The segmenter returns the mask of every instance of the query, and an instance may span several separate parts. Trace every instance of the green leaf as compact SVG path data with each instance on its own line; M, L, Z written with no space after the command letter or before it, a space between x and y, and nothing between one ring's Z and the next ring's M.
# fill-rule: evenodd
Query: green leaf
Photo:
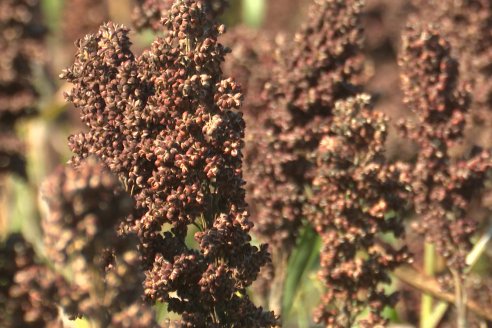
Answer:
M321 243L321 239L310 226L306 226L301 232L297 246L290 257L288 267L284 290L283 310L282 312L284 317L287 317L292 308L295 298L299 291L303 281L311 270L317 265Z
M168 313L166 303L161 302L157 302L154 307L156 317L156 321L159 323L161 323L166 317Z

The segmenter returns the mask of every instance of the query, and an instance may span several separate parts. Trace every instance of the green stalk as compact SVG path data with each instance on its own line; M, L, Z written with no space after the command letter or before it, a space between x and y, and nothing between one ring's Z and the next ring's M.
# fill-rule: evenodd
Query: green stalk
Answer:
M274 263L274 278L271 284L271 289L269 294L268 309L272 311L278 315L282 315L282 309L284 294L285 286L285 282L287 275L290 251L277 250L276 254L277 256L273 257Z
M467 268L467 272L469 272L473 267L486 249L488 244L492 238L492 224L491 224L488 229L485 233L474 246L471 252L467 255L466 260Z
M426 293L423 293L421 298L420 321L420 328L431 328L431 320L433 309L433 300L432 296ZM436 255L434 245L425 242L424 249L424 271L426 275L430 277L434 276L435 272Z
M0 178L0 238L2 239L8 234L9 226L9 202L7 194L8 194L8 183L6 175L2 175Z
M449 307L448 303L444 301L440 301L434 308L426 324L426 327L431 328L436 328L439 324L442 319L442 318L447 311Z

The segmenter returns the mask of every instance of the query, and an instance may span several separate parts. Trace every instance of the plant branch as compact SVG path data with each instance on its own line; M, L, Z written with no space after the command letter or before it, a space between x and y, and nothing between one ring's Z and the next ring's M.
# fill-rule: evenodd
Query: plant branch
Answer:
M488 229L482 236L468 255L466 259L466 263L468 266L466 272L470 271L479 259L485 250L489 241L492 239L492 225L490 225ZM442 302L436 306L431 317L432 319L429 327L435 328L440 321L447 310L449 303Z
M435 279L427 277L416 270L409 265L406 265L399 268L394 271L395 276L403 282L422 292L433 296L434 298L454 304L456 302L454 294L444 291L440 288L439 284ZM467 299L465 304L467 309L477 315L492 322L492 312L488 311L486 306L481 305L470 299Z

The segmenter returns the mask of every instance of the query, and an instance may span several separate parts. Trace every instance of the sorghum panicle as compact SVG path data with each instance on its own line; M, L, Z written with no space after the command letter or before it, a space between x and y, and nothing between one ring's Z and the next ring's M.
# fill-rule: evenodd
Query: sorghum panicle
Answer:
M451 46L442 36L437 27L414 23L409 25L403 36L402 51L399 59L402 72L401 81L405 104L417 115L417 122L408 121L400 125L404 132L417 143L419 150L412 177L415 209L421 217L416 225L426 237L427 241L436 245L436 249L445 259L449 268L461 273L466 267L465 258L471 247L471 238L475 230L475 221L468 216L469 205L472 198L483 186L487 172L491 166L490 153L476 148L470 155L455 159L451 154L451 147L463 141L467 114L470 102L470 95L465 85L459 82L458 62L452 57Z
M137 30L141 30L149 28L155 31L162 29L161 19L167 16L167 12L171 7L174 1L175 0L137 0L133 12L132 21L133 19L133 24Z
M265 103L265 99L263 90L265 85L271 77L271 69L274 63L276 42L273 35L264 30L257 30L244 26L236 26L224 34L220 41L229 47L231 52L227 60L223 65L224 72L229 76L233 76L241 86L244 97L244 110L246 125L247 125L245 146L247 152L250 148L249 144L250 128L255 126L257 118L264 111Z
M169 11L175 1L173 0L136 0L136 4L133 13L133 24L137 30L142 30L148 28L157 31L162 30L161 20L169 15ZM205 9L210 16L216 17L223 13L223 12L229 5L229 0L200 0Z
M3 0L0 4L0 46L3 51L0 60L0 172L11 171L25 176L25 163L22 143L16 137L14 127L17 121L22 118L31 115L35 112L35 102L37 98L37 94L32 85L31 79L31 63L38 58L34 55L42 53L41 42L45 31L41 24L39 1L35 0Z
M272 77L265 85L266 103L263 110L250 125L250 151L246 154L247 168L247 181L251 181L248 191L249 199L254 214L255 230L259 236L270 242L277 249L289 253L294 244L302 216L302 209L305 198L305 187L311 185L313 165L310 160L320 141L320 127L329 122L332 108L336 100L355 94L358 84L362 79L360 48L363 40L360 19L362 2L357 0L344 1L330 0L316 0L310 7L307 21L296 35L292 43L286 42L275 58Z
M489 32L492 27L492 3L488 0L467 0L447 1L429 0L431 1L413 0L413 3L417 9L418 19L425 22L438 25L440 33L450 44L452 48L452 57L459 58L460 66L460 75L463 80L471 84L472 102L470 107L476 129L482 125L486 127L490 126L492 103L492 87L490 65L491 59L492 37ZM490 140L490 134L488 134L487 142Z
M50 210L43 223L47 255L60 270L70 268L72 272L71 287L69 297L70 301L63 304L66 312L73 316L83 315L102 327L156 327L151 310L142 303L144 274L141 269L137 244L137 239L130 236L121 237L117 235L117 226L131 210L132 200L124 191L116 177L93 158L89 158L76 168L60 168L44 185L43 195Z
M408 255L405 249L398 250L386 249L378 244L378 237L387 232L399 237L403 231L400 213L404 207L405 190L409 178L406 165L401 164L389 165L384 158L384 144L387 133L387 120L383 114L372 110L370 96L362 94L340 101L335 104L332 123L325 130L317 152L317 167L313 185L313 194L306 209L306 215L322 238L323 244L320 255L321 269L320 276L326 286L327 290L315 315L315 320L329 327L349 327L354 325L357 317L369 306L370 313L368 318L360 320L359 324L365 328L387 323L381 314L385 306L393 306L396 300L394 295L386 295L382 285L390 282L389 271L408 260Z
M97 34L90 35L80 41L75 64L61 75L75 86L67 97L80 112L90 131L71 137L70 145L75 154L72 163L77 166L83 158L92 155L99 157L120 179L135 200L135 212L122 223L120 233L136 232L140 239L140 251L146 273L145 292L149 300L167 302L169 310L182 314L183 324L211 326L268 327L276 323L273 313L264 312L249 300L246 289L255 279L261 267L270 260L266 245L251 246L249 232L252 226L248 218L242 174L242 157L244 122L239 111L242 101L241 89L232 79L223 77L220 68L227 50L216 40L225 28L214 23L201 1L179 0L174 3L163 23L168 32L165 38L159 38L138 59L130 52L127 28L110 23L102 26ZM192 224L199 230L195 234L196 246L186 245L186 237Z
M2 327L9 328L24 327L28 328L63 327L57 305L62 290L67 288L62 278L56 275L48 268L35 262L34 251L31 245L19 234L13 234L0 243L0 320Z
M132 207L132 200L123 190L118 180L106 171L91 157L81 166L77 169L66 169L60 168L44 185L43 195L50 209L49 214L43 222L44 240L48 256L56 263L63 266L68 260L72 260L77 257L82 257L84 261L91 262L100 255L101 250L110 247L117 239L116 227L120 222L130 211Z
M334 0L315 0L309 10L306 22L296 34L292 43L285 43L284 53L279 58L284 61L281 68L282 72L277 75L278 90L273 91L281 93L292 116L299 115L303 122L314 117L316 115L327 116L337 100L354 94L354 90L363 83L363 57L360 52L363 42L363 33L361 19L363 1L357 0L342 1Z

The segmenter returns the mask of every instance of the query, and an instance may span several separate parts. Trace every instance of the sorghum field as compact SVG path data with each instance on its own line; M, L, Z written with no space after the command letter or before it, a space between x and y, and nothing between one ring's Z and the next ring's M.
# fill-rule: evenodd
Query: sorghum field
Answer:
M249 328L272 327L421 327L492 328L492 217L492 0L0 0L0 327L153 328L158 327Z

